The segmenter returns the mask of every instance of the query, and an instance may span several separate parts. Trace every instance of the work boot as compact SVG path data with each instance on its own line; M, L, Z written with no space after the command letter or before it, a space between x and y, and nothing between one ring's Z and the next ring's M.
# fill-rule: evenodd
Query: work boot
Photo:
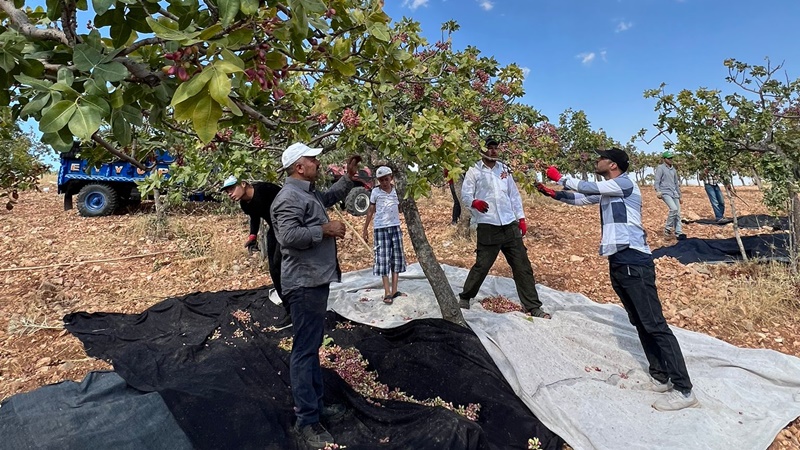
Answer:
M459 298L459 307L463 309L470 309L470 300L468 299Z
M320 418L326 422L335 421L341 418L346 413L347 409L344 405L340 404L332 404L330 405L325 405L320 412Z
M684 233L679 233L675 236L677 240L683 240L687 239L687 235Z
M334 444L334 440L331 434L318 422L312 424L301 426L294 426L301 439L311 448L316 449L323 449L330 444Z
M664 396L652 404L653 408L660 411L676 411L697 406L699 402L698 400L692 391L688 391L685 393L673 389Z

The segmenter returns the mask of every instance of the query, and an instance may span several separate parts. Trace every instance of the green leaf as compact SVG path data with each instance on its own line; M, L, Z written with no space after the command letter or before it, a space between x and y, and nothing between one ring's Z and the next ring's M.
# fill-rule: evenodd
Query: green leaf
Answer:
M108 94L108 90L105 82L96 80L92 78L88 78L84 84L84 94L87 95L100 96L104 96Z
M110 112L110 106L106 100L99 96L84 96L81 100L81 105L91 106L97 109L102 116L107 116Z
M225 73L217 71L208 83L208 91L212 98L218 103L223 106L228 105L229 101L228 95L229 97L231 90L231 81Z
M219 11L220 21L223 27L228 27L234 19L239 11L240 5L240 0L218 0Z
M0 106L9 106L10 104L10 92L7 90L0 90Z
M243 72L243 68L234 63L227 60L219 60L213 63L213 69L227 74L235 73L239 72Z
M384 42L390 42L391 36L388 28L385 24L381 23L372 23L366 28L369 34Z
M152 33L152 30L146 20L149 15L140 5L129 6L129 11L125 18L132 30L141 33Z
M74 101L62 100L45 110L39 123L39 130L43 133L52 133L57 132L67 125L77 109L77 107Z
M57 73L57 80L59 83L63 83L70 86L74 83L74 76L71 70L65 67L60 67Z
M114 136L118 143L122 146L128 146L131 142L132 133L130 124L124 119L121 114L116 114L112 122L112 129Z
M38 79L25 75L20 74L14 77L17 81L25 85L31 86L34 90L41 91L49 91L53 83L47 80L42 79Z
M99 128L102 122L102 118L99 110L92 105L87 105L83 104L79 106L70 119L68 124L71 132L77 137L82 140L90 140L92 136Z
M85 71L90 71L102 60L102 56L98 50L86 44L77 44L73 51L73 63L78 70Z
M67 98L68 97L77 97L81 95L72 87L61 82L58 82L51 86L51 90L68 94Z
M21 109L21 116L28 116L34 113L40 112L47 104L50 99L50 93L41 93L37 95Z
M125 66L118 62L110 62L108 63L97 66L93 72L94 77L99 81L101 80L109 82L113 82L120 81L127 77L129 72Z
M93 8L96 14L101 15L105 13L114 3L114 0L92 0Z
M20 65L24 74L35 78L38 78L42 76L44 72L44 65L40 61L33 59L20 59Z
M141 109L129 104L125 104L120 110L120 112L128 122L135 126L142 126L142 114Z
M128 42L133 34L133 31L127 22L117 22L112 24L110 32L112 38L112 42L114 46L118 48L126 46Z
M220 53L221 56L224 61L231 63L243 70L245 69L244 61L231 51L227 49L222 49Z
M265 64L272 69L277 70L283 68L286 64L286 59L285 55L284 55L279 52L275 51L270 51L266 56L264 60Z
M332 67L338 72L343 75L348 77L352 76L356 74L356 68L353 64L349 63L343 62L335 58L331 58L330 61Z
M200 31L188 33L168 27L167 24L177 26L173 21L163 18L157 21L151 17L147 17L146 20L148 24L156 35L156 36L166 40L175 41L183 41L193 39L200 35Z
M122 91L118 89L111 94L111 107L116 110L121 108L125 103Z
M16 63L15 58L10 53L6 52L0 52L0 67L7 72L9 72L15 67Z
M254 14L258 11L259 1L257 0L240 0L240 9L242 13L248 16Z
M214 74L213 70L206 69L204 70L187 82L183 83L177 88L170 104L174 107L180 103L194 96L202 90Z
M193 116L194 110L201 96L193 96L182 102L174 106L173 118L177 121L182 121L191 120Z
M56 133L43 133L41 138L41 142L48 144L52 146L54 150L64 152L69 151L72 147L73 143L73 139L68 129L64 132Z
M210 39L219 33L223 31L224 28L219 24L217 23L203 30L198 37L199 39L206 40Z
M218 127L218 122L222 115L222 109L218 103L213 100L210 96L203 96L198 102L194 110L192 119L194 128L200 139L203 143L207 143L211 141L217 133Z
M231 48L235 48L240 46L249 44L253 38L253 31L250 29L243 29L245 28L236 30L231 33L226 37L228 44Z

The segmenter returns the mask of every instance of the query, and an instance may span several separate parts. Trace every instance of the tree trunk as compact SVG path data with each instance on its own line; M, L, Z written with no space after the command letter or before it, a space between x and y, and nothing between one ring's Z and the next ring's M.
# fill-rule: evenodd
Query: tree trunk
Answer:
M726 187L725 189L726 195L728 199L733 220L733 226L734 236L740 251L743 261L748 261L748 258L742 242L741 237L740 231L738 225L738 217L735 204L734 198L732 194L731 190Z
M443 317L446 320L463 326L467 326L460 309L455 295L445 274L434 253L425 233L417 205L413 198L405 198L406 187L407 183L405 173L398 171L395 177L397 193L400 199L400 205L404 215L411 242L423 271L431 286Z
M752 172L752 177L755 183L759 190L759 191L763 192L763 187L761 179L755 169L753 169Z
M793 273L797 274L800 267L800 192L793 192L790 188L790 196L791 194L789 215L790 231L789 256Z

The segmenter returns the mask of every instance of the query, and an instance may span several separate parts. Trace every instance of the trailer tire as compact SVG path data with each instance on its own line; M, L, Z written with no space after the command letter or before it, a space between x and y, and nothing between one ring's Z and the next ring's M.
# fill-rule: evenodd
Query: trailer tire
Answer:
M88 217L95 217L104 216L112 214L117 207L119 201L117 192L110 186L106 184L94 183L85 185L81 188L77 195L77 208L81 216Z

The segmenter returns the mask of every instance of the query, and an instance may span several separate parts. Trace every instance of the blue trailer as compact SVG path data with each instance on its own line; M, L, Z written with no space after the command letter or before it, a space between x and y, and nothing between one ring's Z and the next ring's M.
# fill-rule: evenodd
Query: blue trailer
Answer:
M165 177L169 176L170 166L175 160L168 152L162 151L156 152L155 158L145 164L147 170L139 169L129 162L119 161L104 163L98 167L92 166L74 151L61 153L58 177L58 194L64 194L64 207L66 211L73 208L73 196L77 195L77 208L81 216L94 217L110 215L117 209L129 205L136 205L142 201L136 183L143 180L155 171Z

